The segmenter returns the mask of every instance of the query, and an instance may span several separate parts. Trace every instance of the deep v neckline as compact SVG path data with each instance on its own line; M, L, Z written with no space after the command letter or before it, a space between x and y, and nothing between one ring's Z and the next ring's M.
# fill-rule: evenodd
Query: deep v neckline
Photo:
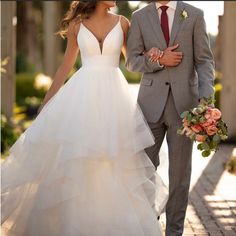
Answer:
M86 26L81 22L81 25L93 36L98 44L99 50L100 50L100 54L103 55L104 44L106 40L113 30L117 27L120 22L120 18L117 23L111 28L102 41L102 45L100 47L100 43L96 35Z

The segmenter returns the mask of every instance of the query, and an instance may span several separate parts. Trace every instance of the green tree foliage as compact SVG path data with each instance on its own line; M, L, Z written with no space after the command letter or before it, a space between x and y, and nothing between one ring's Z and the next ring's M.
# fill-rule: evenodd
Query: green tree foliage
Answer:
M123 15L129 19L131 19L132 12L137 9L131 9L130 5L129 5L128 1L117 1L118 13L118 14Z

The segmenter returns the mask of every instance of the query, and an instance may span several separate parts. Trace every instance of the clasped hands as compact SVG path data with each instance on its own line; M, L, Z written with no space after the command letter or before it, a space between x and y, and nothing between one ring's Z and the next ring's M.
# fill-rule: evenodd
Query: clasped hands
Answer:
M177 45L171 46L162 51L158 48L154 47L149 50L149 51L143 53L148 56L150 61L153 62L159 62L160 65L171 67L174 67L180 64L182 60L183 56L183 53L181 52L177 52L173 51L176 50L179 46L179 44L175 44Z

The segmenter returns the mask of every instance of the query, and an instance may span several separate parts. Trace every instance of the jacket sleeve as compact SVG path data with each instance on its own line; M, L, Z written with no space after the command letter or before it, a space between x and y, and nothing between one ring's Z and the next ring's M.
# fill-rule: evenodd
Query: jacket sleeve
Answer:
M199 98L208 97L209 97L214 94L214 80L215 76L214 65L215 67L213 56L210 48L208 36L206 30L206 26L203 13L201 10L199 14L198 14L194 28L193 42L194 46L194 62L195 68L197 72L199 81Z
M162 65L161 67L159 63L149 61L149 57L143 54L143 53L146 49L144 45L142 33L140 29L140 24L139 26L137 15L134 13L132 17L131 25L129 30L127 42L127 57L126 66L128 70L136 72L146 73L155 72L164 68L163 67Z

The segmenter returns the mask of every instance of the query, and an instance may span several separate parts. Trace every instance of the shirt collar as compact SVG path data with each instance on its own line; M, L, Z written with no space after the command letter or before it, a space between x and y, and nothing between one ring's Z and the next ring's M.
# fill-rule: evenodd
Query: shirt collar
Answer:
M165 5L174 10L176 10L177 2L178 1L170 1ZM159 2L158 0L156 3L156 8L158 9L163 5L159 3Z

